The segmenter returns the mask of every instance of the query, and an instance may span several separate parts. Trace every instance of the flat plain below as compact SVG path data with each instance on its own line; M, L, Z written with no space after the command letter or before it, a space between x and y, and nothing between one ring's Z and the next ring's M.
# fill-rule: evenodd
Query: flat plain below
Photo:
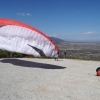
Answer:
M53 59L48 59L30 58L11 58L6 59L0 59L0 100L100 100L100 77L98 76L96 76L96 68L99 67L100 67L100 62L98 61L77 60L65 59L60 59L57 61L56 61Z

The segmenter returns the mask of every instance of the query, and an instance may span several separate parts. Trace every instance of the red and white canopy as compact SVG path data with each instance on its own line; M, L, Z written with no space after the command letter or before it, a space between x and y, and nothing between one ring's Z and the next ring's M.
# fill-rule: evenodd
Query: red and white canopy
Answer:
M59 50L55 43L47 36L45 34L38 30L33 27L30 26L23 23L12 20L4 19L0 19L0 49L9 51L14 52L19 52L25 54L30 54L35 56L39 56L39 57L41 56L56 57L59 55Z

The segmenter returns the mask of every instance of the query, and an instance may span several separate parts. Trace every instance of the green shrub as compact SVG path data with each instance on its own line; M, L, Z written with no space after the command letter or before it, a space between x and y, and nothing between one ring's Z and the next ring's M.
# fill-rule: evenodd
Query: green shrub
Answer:
M0 58L7 58L8 56L8 52L6 51L0 51Z
M12 57L21 58L23 57L23 54L19 53L13 53Z

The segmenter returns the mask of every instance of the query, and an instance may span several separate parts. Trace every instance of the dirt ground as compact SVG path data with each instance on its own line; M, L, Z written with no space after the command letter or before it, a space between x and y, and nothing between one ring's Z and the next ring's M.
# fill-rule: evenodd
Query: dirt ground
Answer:
M60 59L57 61L56 61L53 59L48 59L28 58L13 58L11 59L0 59L0 100L100 100L100 77L98 76L96 76L96 68L99 67L100 67L100 62L98 61L92 61L78 60L64 59Z

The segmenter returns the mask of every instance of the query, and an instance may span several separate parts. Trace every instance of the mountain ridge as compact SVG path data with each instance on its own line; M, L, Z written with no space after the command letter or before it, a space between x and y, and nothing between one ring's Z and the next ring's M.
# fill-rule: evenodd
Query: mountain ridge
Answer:
M69 41L65 41L65 40L53 37L48 37L51 38L52 41L53 39L54 43L58 44L62 42L67 42Z
M56 45L60 44L61 42L72 43L100 43L100 41L73 41L69 40L71 41L67 40L69 41L61 39L54 37L48 37L52 39L50 40L52 40L56 43L54 44L58 44Z

